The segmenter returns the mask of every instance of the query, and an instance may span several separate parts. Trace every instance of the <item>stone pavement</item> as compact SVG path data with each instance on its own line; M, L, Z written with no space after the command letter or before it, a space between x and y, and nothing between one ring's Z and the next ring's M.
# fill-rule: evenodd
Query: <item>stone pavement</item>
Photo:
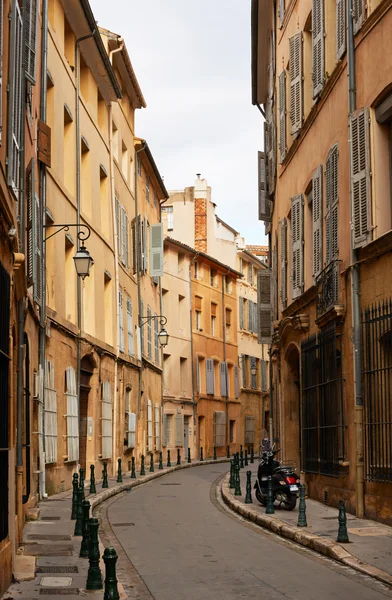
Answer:
M14 575L15 581L0 600L38 600L43 596L51 600L60 595L65 595L72 600L87 596L92 600L103 600L104 591L85 591L89 560L78 557L82 538L73 536L75 523L71 518L72 490L51 496L40 502L36 513L37 519L26 523L23 532L23 542L19 549L15 564ZM89 481L85 481L85 497L90 500L92 509L108 498L120 492L170 472L180 469L202 464L210 464L216 461L206 460L202 463L195 461L191 464L184 463L180 466L176 466L159 470L156 464L154 473L149 473L149 461L146 467L146 476L139 476L140 468L137 472L137 479L130 479L130 473L123 473L123 483L117 483L115 478L109 479L109 488L103 490L101 480L96 483L97 494L89 495ZM128 596L125 593L119 580L120 600L127 600ZM101 558L100 564L103 580L105 575L105 567ZM100 542L100 555L102 556L104 548ZM228 459L219 459L215 462L224 462Z
M257 459L254 464L240 470L242 496L234 496L234 491L228 488L229 475L226 477L221 487L223 499L232 509L248 519L279 534L325 555L340 561L347 565L387 583L392 585L392 528L386 525L366 519L359 519L347 512L347 525L350 544L338 544L336 540L338 529L338 509L330 507L311 499L306 499L306 513L308 526L304 528L297 528L298 512L298 499L296 508L293 512L275 507L275 515L265 515L265 508L258 503L253 490L258 464ZM252 471L252 504L245 504L246 480L246 470Z

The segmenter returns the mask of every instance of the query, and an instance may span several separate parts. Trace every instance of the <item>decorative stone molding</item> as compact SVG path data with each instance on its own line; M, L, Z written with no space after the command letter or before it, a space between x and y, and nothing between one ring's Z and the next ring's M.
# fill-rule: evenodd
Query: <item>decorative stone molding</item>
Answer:
M21 253L14 253L13 258L14 256L13 272L14 270L14 279L16 294L18 300L22 298L27 295L27 290L25 268L25 255Z
M290 317L286 317L279 322L277 330L274 332L272 340L272 345L277 348L281 347L289 331L293 330L301 332L305 332L309 330L310 324L309 316L306 314L300 314Z
M345 308L343 304L337 304L339 305L334 305L327 311L318 318L315 322L319 328L321 328L331 321L335 320L338 325L344 320L345 314Z

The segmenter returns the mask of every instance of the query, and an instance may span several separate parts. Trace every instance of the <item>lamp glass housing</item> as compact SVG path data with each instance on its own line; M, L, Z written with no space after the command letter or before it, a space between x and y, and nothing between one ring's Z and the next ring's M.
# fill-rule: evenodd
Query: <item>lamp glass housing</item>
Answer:
M166 330L162 327L162 328L158 335L159 340L161 347L163 347L167 346L168 342L169 335Z
M77 274L77 275L83 279L90 274L91 267L94 263L94 262L90 254L84 245L82 245L73 258Z

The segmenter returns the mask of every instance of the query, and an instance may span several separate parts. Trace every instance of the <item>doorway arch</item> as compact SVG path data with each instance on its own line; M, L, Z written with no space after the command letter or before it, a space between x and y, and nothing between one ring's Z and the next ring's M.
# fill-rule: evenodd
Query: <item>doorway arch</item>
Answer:
M300 355L298 347L292 342L286 351L284 364L285 366L283 395L284 405L284 419L285 439L284 456L285 460L295 461L297 468L300 468L301 446L301 415L300 392Z
M82 468L86 469L87 446L88 426L89 400L89 395L91 388L91 377L93 374L96 363L91 353L83 357L81 361L80 374L80 395L79 418L79 463Z

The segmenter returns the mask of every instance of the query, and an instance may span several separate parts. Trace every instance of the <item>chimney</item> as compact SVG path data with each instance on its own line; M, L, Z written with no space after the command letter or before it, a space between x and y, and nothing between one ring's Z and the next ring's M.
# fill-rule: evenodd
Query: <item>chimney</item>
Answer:
M207 252L207 182L205 179L201 179L201 175L197 173L197 177L194 188L194 203L195 225L195 249L202 252Z

